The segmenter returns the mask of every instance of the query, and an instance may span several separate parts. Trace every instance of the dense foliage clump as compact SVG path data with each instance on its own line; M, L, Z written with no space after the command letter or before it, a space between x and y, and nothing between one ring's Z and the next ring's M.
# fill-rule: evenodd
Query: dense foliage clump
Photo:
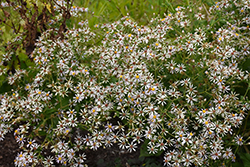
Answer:
M23 151L18 154L15 161L16 166L30 166L40 164L47 166L57 163L67 166L84 166L86 157L83 150L90 149L97 150L101 147L111 147L115 144L129 152L135 151L140 143L146 143L147 153L143 154L154 155L164 153L164 166L209 166L214 165L221 166L235 162L237 149L250 139L236 132L248 115L250 108L248 97L249 83L250 76L244 65L249 57L249 15L250 1L239 2L226 0L216 3L207 9L203 6L197 8L190 6L184 7L178 6L174 12L165 14L164 18L154 17L147 26L141 26L128 15L117 21L95 26L101 33L103 38L92 31L88 26L88 21L79 22L80 28L68 29L56 38L58 32L53 29L49 29L42 33L36 42L34 50L31 55L35 64L33 68L18 70L12 75L8 75L8 84L14 86L11 91L2 94L0 112L1 123L0 140L4 140L4 135L18 125L14 130L15 137ZM3 61L8 61L12 52L3 55ZM101 40L101 44L92 46L91 42ZM242 85L248 85L239 91L237 87ZM48 150L54 154L47 156Z

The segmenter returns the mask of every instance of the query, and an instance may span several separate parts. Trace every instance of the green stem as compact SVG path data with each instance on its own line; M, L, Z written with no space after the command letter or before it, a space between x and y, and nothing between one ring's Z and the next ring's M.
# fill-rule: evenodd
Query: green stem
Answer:
M169 1L167 0L166 0L168 5L168 7L169 5L173 13L175 11L173 7Z

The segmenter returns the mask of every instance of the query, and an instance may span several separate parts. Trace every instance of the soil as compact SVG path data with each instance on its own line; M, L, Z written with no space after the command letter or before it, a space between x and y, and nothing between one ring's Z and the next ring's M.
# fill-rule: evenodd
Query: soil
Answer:
M86 163L90 167L127 167L156 166L163 166L163 158L162 156L156 157L139 157L140 155L140 149L141 145L138 146L137 151L130 153L119 149L118 144L117 146L116 144L111 147L105 148L100 148L96 151L90 150L85 150L86 158ZM18 146L14 137L13 133L9 133L5 135L5 139L2 141L0 141L0 167L14 167L14 160L18 152L22 151L21 150ZM59 167L62 166L57 164L56 167Z
M16 142L16 141L13 134L11 133L9 133L5 135L5 139L2 141L0 141L0 167L14 167L14 160L18 152L21 151L21 150Z

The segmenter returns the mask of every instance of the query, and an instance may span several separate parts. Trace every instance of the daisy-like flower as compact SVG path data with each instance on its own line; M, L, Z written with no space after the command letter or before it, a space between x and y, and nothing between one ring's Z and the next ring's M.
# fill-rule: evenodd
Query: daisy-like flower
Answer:
M113 131L115 127L111 125L113 124L112 123L108 123L105 127L107 132L112 132Z
M76 113L77 112L73 109L71 110L69 110L65 113L68 114L68 117L74 116Z
M183 157L184 164L183 162L184 167L185 166L191 166L193 159L192 161L192 156L191 156L188 154L187 153L185 157Z
M126 146L126 147L131 154L132 151L136 151L137 145L136 143L131 142L131 143Z
M165 143L162 139L158 141L157 142L156 147L160 149L158 150L164 150L164 152L167 148L167 143Z
M232 157L233 153L231 148L228 148L224 151L223 158L228 159L230 159Z
M125 149L127 146L126 142L124 141L120 141L118 144L120 149Z
M91 109L90 112L91 115L96 116L98 113L100 109L97 108L99 107L95 107Z
M61 155L57 155L56 160L57 163L61 163L61 165L64 161L64 159L62 155L60 154Z
M87 145L88 146L92 145L92 141L93 142L91 138L91 136L84 135L86 136L83 138L83 143Z
M91 144L90 149L97 150L101 145L101 143L99 141L95 140L93 140Z
M220 158L221 156L221 152L216 150L212 150L212 154L211 159L215 160Z
M150 154L154 154L158 152L158 150L155 146L149 145L148 144L147 149L149 153Z
M16 137L16 141L20 144L24 144L25 140L25 139L24 135L21 135Z
M239 145L241 145L239 146L243 145L243 137L239 135L238 134L235 138L235 142Z
M197 20L201 20L205 18L205 15L201 13L197 13L196 15L195 13L195 18L196 16Z
M43 164L49 166L49 165L53 165L54 161L53 163L54 159L52 156L48 156L47 158L46 156L43 162Z
M33 146L35 142L35 140L29 140L27 146L28 147L33 147Z
M194 97L196 97L196 95L192 95L192 96L188 94L186 94L186 99L187 103L191 103L189 104L194 105L194 102L197 102L198 99Z

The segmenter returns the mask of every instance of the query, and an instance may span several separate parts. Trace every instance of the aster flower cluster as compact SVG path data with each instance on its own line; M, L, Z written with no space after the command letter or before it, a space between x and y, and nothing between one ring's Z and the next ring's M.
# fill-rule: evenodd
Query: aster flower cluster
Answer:
M50 36L56 32L49 30L43 33L37 42L32 56L36 65L31 71L19 71L9 78L9 84L17 85L17 89L7 92L1 96L0 117L0 140L3 140L6 133L12 131L14 124L19 126L14 131L15 138L23 151L18 154L15 161L15 166L26 166L40 164L47 166L51 166L56 163L68 166L85 166L86 157L83 151L87 149L97 150L101 147L111 147L116 144L125 151L132 152L143 142L147 143L147 150L149 154L164 153L164 166L207 166L235 161L236 157L232 150L231 145L243 145L243 137L235 133L249 111L250 107L246 94L241 99L234 89L236 85L244 82L249 83L250 76L248 72L240 68L240 63L249 57L249 39L246 35L247 31L245 24L249 24L246 14L237 20L215 30L211 27L196 28L193 32L188 32L192 25L189 17L185 14L188 9L177 7L175 13L168 13L165 18L154 17L148 26L138 25L131 17L127 16L113 23L95 26L104 33L101 45L91 47L90 43L100 37L91 32L86 21L81 22L81 28L68 30L64 33L65 39L50 40ZM223 8L231 7L231 5L219 5L224 3L228 4L232 1L223 1L211 7L209 12L223 12ZM248 10L249 2L241 4L233 3L238 8ZM197 20L205 19L206 15L201 13L201 7L195 16ZM54 156L45 156L48 150L52 152Z

